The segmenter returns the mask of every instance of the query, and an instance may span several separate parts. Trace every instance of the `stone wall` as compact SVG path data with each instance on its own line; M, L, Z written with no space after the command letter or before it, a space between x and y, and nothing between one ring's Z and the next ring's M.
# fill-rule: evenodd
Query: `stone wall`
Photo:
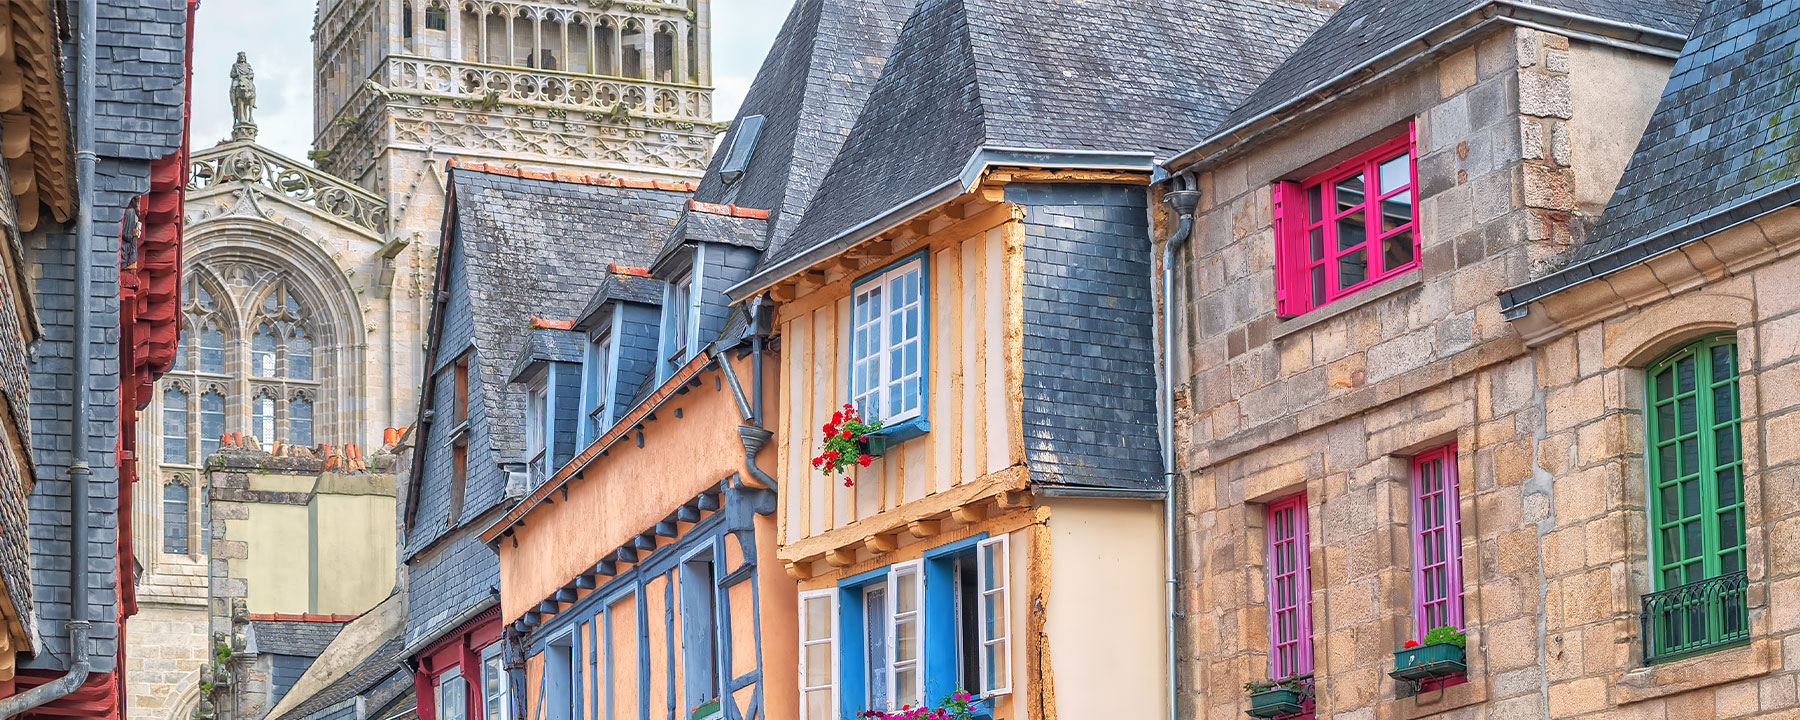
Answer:
M1661 88L1640 78L1667 70L1669 61L1510 26L1488 26L1482 33L1330 108L1296 130L1266 140L1197 178L1203 194L1196 230L1177 270L1181 294L1176 399L1181 547L1181 712L1216 719L1240 717L1247 703L1242 684L1269 676L1263 503L1305 491L1309 508L1312 641L1319 716L1365 719L1422 717L1466 706L1456 717L1544 717L1548 694L1543 609L1564 586L1546 581L1536 547L1540 532L1567 500L1558 489L1598 481L1599 475L1563 479L1535 465L1544 428L1599 414L1549 401L1536 389L1541 366L1500 312L1495 293L1558 266L1588 222L1580 198L1606 197L1612 188L1586 188L1581 182L1615 182L1632 149L1619 143L1571 142L1573 135L1641 132ZM1410 121L1417 134L1421 267L1306 314L1284 320L1275 311L1271 182L1308 177L1405 132ZM1470 682L1416 696L1388 677L1394 650L1413 638L1410 456L1453 442L1457 450ZM1596 528L1609 542L1587 541L1588 553L1624 552L1625 524ZM1573 91L1615 80L1641 85L1630 97Z

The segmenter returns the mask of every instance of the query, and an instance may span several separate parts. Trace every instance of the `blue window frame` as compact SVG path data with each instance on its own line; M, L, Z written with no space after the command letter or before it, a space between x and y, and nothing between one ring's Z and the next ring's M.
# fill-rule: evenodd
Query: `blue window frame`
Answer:
M860 278L852 287L851 350L849 361L850 400L864 418L883 420L885 434L898 441L928 431L929 361L929 281L927 254L921 251Z
M824 717L832 689L837 691L837 710L845 718L868 709L893 710L905 705L934 705L958 689L982 697L978 713L991 714L991 698L1011 692L1008 537L980 535L925 551L922 560L900 563L843 579L833 594L807 594L801 598L802 658L801 699L806 718ZM836 627L818 617L830 612L835 599Z

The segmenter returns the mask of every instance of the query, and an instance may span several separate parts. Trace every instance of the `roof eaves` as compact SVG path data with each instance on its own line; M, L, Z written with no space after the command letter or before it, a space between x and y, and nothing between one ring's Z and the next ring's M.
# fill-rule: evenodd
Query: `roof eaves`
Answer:
M731 302L740 303L783 278L842 252L852 246L902 224L973 189L991 167L1014 166L1067 169L1152 171L1157 163L1151 153L1080 150L1031 149L986 146L975 149L960 174L838 234L757 272L725 291Z
M699 352L658 386L647 401L638 405L551 477L478 534L484 543L493 544L508 530L528 515L554 492L563 487L616 442L625 438L634 429L649 421L650 417L664 402L678 394L674 391L689 382L718 360L711 353Z
M1679 56L1685 36L1636 25L1512 0L1497 0L1471 6L1465 11L1253 117L1215 132L1161 165L1170 176L1193 171L1233 157L1267 133L1318 110L1339 97L1378 82L1407 69L1414 64L1458 47L1492 23L1502 22L1575 37L1673 59Z
M1503 315L1509 319L1523 317L1525 306L1571 287L1611 274L1648 259L1677 249L1685 245L1789 207L1800 206L1800 179L1761 194L1744 199L1706 215L1697 216L1650 234L1642 239L1530 282L1502 291L1499 296Z

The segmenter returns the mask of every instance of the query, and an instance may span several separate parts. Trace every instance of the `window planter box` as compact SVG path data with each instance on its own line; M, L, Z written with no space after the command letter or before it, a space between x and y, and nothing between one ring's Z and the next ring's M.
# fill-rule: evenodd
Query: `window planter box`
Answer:
M704 702L694 708L690 716L692 720L721 720L724 716L719 699L715 698Z
M1277 687L1250 694L1250 707L1247 713L1250 717L1265 718L1274 718L1297 714L1305 710L1304 697L1301 691L1291 688Z
M857 444L862 453L875 457L880 457L886 454L889 443L889 437L880 433L880 431L876 431L862 437Z
M1465 652L1464 648L1453 643L1444 642L1427 644L1395 651L1395 669L1388 674L1395 679L1415 682L1452 675L1466 671Z

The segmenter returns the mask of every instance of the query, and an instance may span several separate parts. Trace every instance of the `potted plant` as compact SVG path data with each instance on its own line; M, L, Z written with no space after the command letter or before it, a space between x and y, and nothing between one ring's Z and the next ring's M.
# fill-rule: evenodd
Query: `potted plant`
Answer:
M718 697L704 701L690 710L690 716L691 720L717 720L724 717L721 704Z
M1272 718L1304 712L1307 695L1304 678L1290 678L1279 681L1255 681L1245 683L1244 688L1250 695L1250 708L1246 713L1252 717Z
M852 465L869 466L875 457L882 455L885 451L885 438L872 434L881 429L882 421L864 421L851 404L847 403L834 412L829 422L822 426L821 454L812 459L812 466L820 469L828 476L835 474L845 474L844 485L848 487L854 484L845 471Z
M897 711L864 710L854 714L855 720L974 720L977 712L976 703L980 700L966 691L959 690L945 696L937 706L922 705L917 707L904 707Z
M1395 652L1395 669L1388 674L1395 679L1415 682L1457 674L1466 671L1465 653L1466 635L1451 625L1431 629L1425 634L1423 642L1408 640L1401 649Z

